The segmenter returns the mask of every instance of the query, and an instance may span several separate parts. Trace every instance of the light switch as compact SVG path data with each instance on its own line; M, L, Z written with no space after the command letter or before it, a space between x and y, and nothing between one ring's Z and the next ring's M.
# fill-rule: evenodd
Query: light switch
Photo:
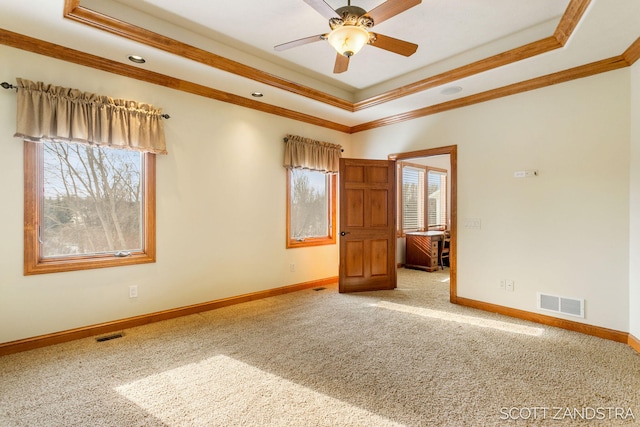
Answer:
M465 218L463 224L464 224L464 228L469 229L477 229L477 230L481 229L481 219L479 218Z
M536 170L524 170L522 171L518 171L514 172L514 178L527 178L534 177L538 176L538 171Z

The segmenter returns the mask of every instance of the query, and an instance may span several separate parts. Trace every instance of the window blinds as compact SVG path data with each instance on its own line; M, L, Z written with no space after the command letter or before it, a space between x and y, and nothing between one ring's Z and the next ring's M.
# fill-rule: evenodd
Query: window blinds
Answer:
M402 229L405 231L416 230L424 228L425 208L425 190L424 186L425 180L425 170L408 166L402 167Z
M433 170L428 170L428 227L441 227L446 228L447 224L447 173Z

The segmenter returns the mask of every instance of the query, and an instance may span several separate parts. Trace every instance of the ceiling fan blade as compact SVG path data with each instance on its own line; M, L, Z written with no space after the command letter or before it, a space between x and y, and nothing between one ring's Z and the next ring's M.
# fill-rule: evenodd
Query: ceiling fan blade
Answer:
M334 9L330 6L323 0L303 0L308 4L324 17L327 19L336 18L340 17Z
M371 45L394 53L405 56L410 56L416 52L418 45L416 44L401 40L391 37L375 33L376 39Z
M273 48L277 51L281 51L318 41L326 39L326 34L321 34L300 39L277 45Z
M401 13L421 3L421 0L387 0L387 1L374 8L366 14L373 19L375 25L377 25L384 21Z
M349 57L347 57L338 53L336 59L333 72L337 74L340 73L347 71L349 63Z

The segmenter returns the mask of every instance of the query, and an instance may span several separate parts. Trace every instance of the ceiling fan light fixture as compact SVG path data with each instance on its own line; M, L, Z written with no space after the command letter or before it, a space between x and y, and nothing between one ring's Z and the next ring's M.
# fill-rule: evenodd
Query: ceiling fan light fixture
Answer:
M332 30L328 37L328 42L338 53L347 57L351 57L360 51L369 41L369 32L365 29L361 27L353 25L343 25Z

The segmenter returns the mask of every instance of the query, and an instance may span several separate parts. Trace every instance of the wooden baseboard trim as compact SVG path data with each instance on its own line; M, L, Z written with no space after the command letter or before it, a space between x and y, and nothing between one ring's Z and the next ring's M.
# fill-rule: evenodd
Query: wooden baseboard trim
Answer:
M496 313L549 326L556 327L602 338L618 342L630 344L630 334L623 332L606 328L590 325L531 312L479 301L461 297L457 297L454 303L468 307ZM640 345L640 341L636 343Z
M640 353L640 339L637 338L631 334L628 334L628 340L627 344L632 348L639 353Z
M168 310L79 328L19 340L0 344L0 356L21 352L89 337L119 331L160 321L167 320L251 301L331 284L337 283L338 277L327 278L251 293Z

